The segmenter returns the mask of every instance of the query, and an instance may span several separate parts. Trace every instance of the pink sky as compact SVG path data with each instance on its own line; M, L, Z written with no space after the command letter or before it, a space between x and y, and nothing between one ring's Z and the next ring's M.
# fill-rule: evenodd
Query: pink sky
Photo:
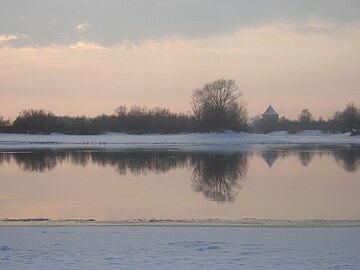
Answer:
M250 118L263 112L271 102L280 115L291 119L296 118L302 109L308 108L315 118L322 117L326 119L332 116L336 110L342 110L350 101L360 106L360 22L338 23L315 17L309 17L300 21L282 20L250 26L240 26L234 30L224 33L216 33L206 36L177 36L145 38L138 42L126 40L109 45L82 39L68 44L58 44L13 46L9 43L25 37L15 34L0 34L0 115L13 120L22 109L41 108L49 110L59 115L78 115L95 116L103 113L112 114L119 105L145 105L149 107L161 106L176 112L191 112L191 95L193 90L219 78L235 79L243 95L243 99L247 104ZM78 32L94 27L92 23L84 22L75 26Z

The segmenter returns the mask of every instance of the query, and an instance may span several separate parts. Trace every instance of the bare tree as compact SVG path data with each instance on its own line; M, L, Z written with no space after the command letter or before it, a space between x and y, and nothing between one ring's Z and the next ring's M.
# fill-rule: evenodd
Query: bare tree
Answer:
M359 128L360 126L360 109L356 107L353 103L349 104L348 104L345 109L342 113L342 118L345 123L347 131L349 131L353 128Z
M312 129L314 126L314 118L310 111L307 109L303 109L298 117L297 129L300 130Z
M206 84L200 89L194 90L192 97L192 107L195 117L203 124L205 129L210 130L222 130L227 129L240 130L245 127L247 119L247 111L245 105L240 102L241 93L240 93L235 81L231 79L228 80L222 79L217 80Z
M115 112L118 117L123 117L127 114L127 110L126 106L121 105L120 107L119 105L119 107L115 109Z
M360 127L360 108L356 107L353 103L349 103L346 107L342 112L337 111L334 116L332 120L333 124L334 124L333 129L342 131L343 132L348 132L352 130Z
M0 132L4 131L10 126L10 122L9 120L5 120L2 115L1 117L0 115Z
M308 123L312 121L314 121L314 119L311 113L308 109L303 109L298 117L298 120L303 123Z

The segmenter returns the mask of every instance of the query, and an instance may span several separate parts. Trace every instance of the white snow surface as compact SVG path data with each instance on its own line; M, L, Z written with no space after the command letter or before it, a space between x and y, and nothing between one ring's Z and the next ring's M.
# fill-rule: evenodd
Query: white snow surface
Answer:
M171 227L147 226L42 226L6 226L0 228L0 269L14 270L19 269L37 270L48 269L168 269L279 269L360 269L360 227L354 227L243 227L193 227L175 226Z
M100 135L74 135L54 134L48 135L26 134L0 134L0 149L33 148L103 148L107 149L144 148L165 148L174 147L183 149L204 148L215 148L219 147L222 149L226 148L231 149L245 147L258 144L360 144L360 136L352 136L348 133L341 134L337 133L324 133L320 131L312 130L308 130L294 134L290 134L286 132L274 132L267 134L261 134L239 133L228 131L220 133L195 133L162 135L160 134L136 135L120 133L107 133Z

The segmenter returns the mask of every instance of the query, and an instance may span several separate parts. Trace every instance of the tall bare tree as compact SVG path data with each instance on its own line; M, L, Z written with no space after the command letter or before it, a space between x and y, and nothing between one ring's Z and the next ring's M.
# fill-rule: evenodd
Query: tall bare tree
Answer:
M215 131L230 129L239 131L245 128L247 120L247 111L244 103L240 101L241 94L234 80L232 79L227 80L223 79L219 79L215 81L207 83L200 89L194 90L192 97L192 107L195 117L203 124L205 129Z

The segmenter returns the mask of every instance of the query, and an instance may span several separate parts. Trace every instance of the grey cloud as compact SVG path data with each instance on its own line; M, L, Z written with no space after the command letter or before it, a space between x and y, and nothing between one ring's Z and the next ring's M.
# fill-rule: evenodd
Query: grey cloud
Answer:
M40 46L59 44L63 45L73 43L83 39L105 45L113 45L126 40L137 42L149 38L162 38L171 36L188 37L202 37L231 32L242 26L251 26L279 20L304 20L311 16L339 23L345 23L360 20L360 1L356 0L339 1L329 0L314 0L293 1L275 0L271 1L251 0L244 1L230 0L137 0L31 0L0 0L0 35L25 35L30 38L11 41L18 46L33 44ZM82 23L84 27L82 32L78 28Z

